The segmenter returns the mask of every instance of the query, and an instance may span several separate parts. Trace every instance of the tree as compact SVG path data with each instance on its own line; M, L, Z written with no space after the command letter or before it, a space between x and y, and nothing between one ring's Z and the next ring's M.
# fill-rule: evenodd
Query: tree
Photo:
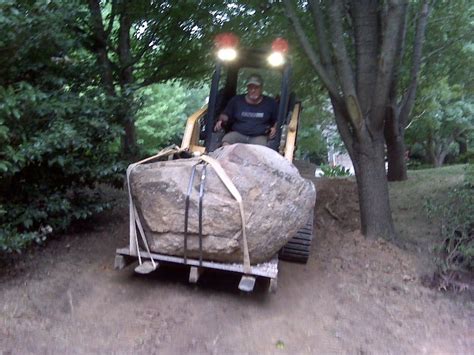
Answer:
M178 5L165 1L160 2L148 1L135 2L127 0L114 0L102 2L98 0L88 0L90 16L89 26L85 26L91 40L87 45L95 53L102 83L105 92L119 103L115 112L115 119L126 129L122 141L123 156L132 156L137 153L134 110L136 109L135 91L141 87L171 79L184 78L192 78L207 71L205 56L211 47L206 31L215 31L211 13L215 6L211 1L184 1Z
M408 125L407 132L408 143L412 145L421 144L424 148L427 160L436 166L442 164L449 150L456 155L456 143L459 149L459 154L466 154L472 133L472 109L474 82L472 75L473 68L472 59L474 48L471 34L473 30L472 15L474 11L474 7L470 1L459 0L455 2L436 2L433 8L431 19L428 26L429 35L426 42L426 54L423 59L425 69L420 77L419 87L421 91L414 108L413 121Z
M389 101L387 107L385 123L385 136L387 152L388 169L387 176L389 181L401 181L407 179L407 168L405 156L406 147L405 144L405 130L410 121L410 116L414 107L418 83L419 75L421 68L423 46L425 41L425 35L430 7L429 0L423 0L420 5L411 3L404 9L404 19L399 29L399 37L396 46L396 54L393 75L389 95ZM420 6L419 11L414 11L416 15L413 28L412 45L413 49L408 58L405 68L402 68L404 56L408 51L407 31L408 31L411 10L409 6L413 7L416 5ZM408 74L405 83L405 88L401 87L403 82L402 73L404 71Z
M138 95L142 96L143 106L137 113L136 120L138 143L142 150L148 155L156 154L159 149L172 144L180 145L182 136L186 123L186 119L199 108L204 105L206 96L209 94L209 87L192 87L180 82L168 82L148 86L139 91Z
M385 144L384 129L386 114L397 66L397 56L408 4L404 1L391 0L382 6L375 1L352 1L347 4L341 0L322 2L310 0L302 15L298 17L290 0L284 0L287 15L306 54L328 93L333 107L336 122L339 132L354 165L359 194L361 218L361 228L364 235L371 237L383 236L392 238L395 234L391 213L385 167ZM308 12L312 19L310 36L306 34L301 21ZM310 39L314 39L314 45Z
M460 85L450 86L446 79L437 83L436 87L427 87L423 92L423 99L415 111L416 115L411 124L407 129L407 137L409 142L420 144L424 149L426 158L434 167L438 167L442 166L446 157L450 152L455 151L456 142L462 139L465 140L473 134L474 130L474 99L466 97Z

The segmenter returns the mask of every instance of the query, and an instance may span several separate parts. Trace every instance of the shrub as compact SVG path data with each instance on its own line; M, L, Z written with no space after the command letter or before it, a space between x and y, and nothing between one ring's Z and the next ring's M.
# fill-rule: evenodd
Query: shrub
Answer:
M467 152L463 154L458 156L457 161L460 163L465 163L474 164L474 151L467 151Z
M60 5L50 2L21 2L6 0L0 7L0 32L5 35L0 40L2 48L0 71L0 252L19 251L33 242L41 242L50 234L64 229L74 220L83 219L110 206L107 202L103 202L93 190L97 183L109 182L122 173L124 165L116 161L113 146L121 132L117 125L110 123L111 109L116 103L94 85L97 76L95 65L87 60L88 53L81 48L81 31L76 31L70 26L83 15L75 2L65 2Z
M19 251L33 242L42 242L49 233L64 230L72 221L85 218L110 206L109 202L102 202L100 196L92 191L99 182L121 181L124 164L116 161L114 153L110 148L121 130L106 121L107 112L102 103L92 103L96 93L85 93L81 96L59 91L43 91L28 84L21 83L10 86L9 97L4 97L0 89L0 100L5 99L14 102L13 109L18 111L18 119L11 112L12 108L0 108L0 115L7 117L8 137L3 136L0 152L0 251Z
M429 216L440 218L442 240L436 248L437 256L436 262L438 267L438 273L447 284L453 286L459 273L472 273L474 269L474 165L467 165L464 183L458 186L448 193L446 197L441 201L428 200L426 206Z
M322 170L323 176L328 177L340 177L351 176L350 169L349 169L339 165L321 165L320 168Z

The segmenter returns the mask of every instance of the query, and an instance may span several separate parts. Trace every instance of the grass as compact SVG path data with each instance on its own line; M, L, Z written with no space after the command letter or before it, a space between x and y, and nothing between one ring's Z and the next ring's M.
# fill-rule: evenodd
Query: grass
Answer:
M453 165L434 169L412 170L408 172L408 180L401 182L391 182L389 186L390 192L390 198L394 221L398 235L397 244L401 247L417 254L419 262L418 266L425 271L431 272L435 270L434 259L435 257L433 247L442 239L438 222L429 220L424 206L428 198L441 199L452 189L463 182L465 165Z

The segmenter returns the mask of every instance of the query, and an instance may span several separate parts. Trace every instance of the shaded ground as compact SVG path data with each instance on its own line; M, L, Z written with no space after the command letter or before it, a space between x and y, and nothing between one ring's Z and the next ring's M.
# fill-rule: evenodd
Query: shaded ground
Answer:
M365 240L357 230L359 224L356 188L353 181L341 179L314 179L318 192L316 219L316 237L310 261L305 265L280 262L277 294L267 294L265 282L258 283L254 294L242 294L237 290L238 276L224 273L205 273L198 286L188 285L186 271L179 268L164 267L149 276L135 275L132 267L121 271L113 270L114 250L127 244L128 222L125 194L119 193L120 207L95 219L75 232L49 242L47 246L22 256L13 264L4 261L0 274L0 353L8 354L43 353L144 353L177 354L198 353L261 354L348 353L353 354L406 353L411 354L432 353L468 354L474 347L474 315L471 295L447 295L421 285L420 278L430 267L430 258L425 256L434 239L435 228L423 218L419 176L409 182L392 185L391 190L400 237L396 245L380 240ZM301 173L311 176L311 166L300 164Z

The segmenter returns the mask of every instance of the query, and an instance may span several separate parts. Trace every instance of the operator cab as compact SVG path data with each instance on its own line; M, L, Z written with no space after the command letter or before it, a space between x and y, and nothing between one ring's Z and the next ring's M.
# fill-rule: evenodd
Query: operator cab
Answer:
M198 110L188 118L181 145L181 149L191 154L203 154L211 152L220 146L223 134L218 134L213 131L216 121L231 98L246 91L246 79L251 74L256 73L263 77L264 85L264 95L270 96L276 99L278 105L277 124L277 130L275 138L269 141L267 145L284 156L288 161L292 162L296 146L297 134L301 109L301 103L295 100L295 96L290 89L291 65L290 60L287 54L288 46L286 41L280 38L276 39L268 49L246 49L238 48L238 38L232 34L223 34L216 37L217 59L212 79L208 105Z
M276 137L268 142L268 146L275 150L279 150L281 138L281 128L289 119L289 113L294 103L294 95L290 94L291 63L286 54L288 49L287 41L278 37L272 44L271 48L265 49L246 49L238 48L238 38L232 34L222 34L216 37L217 59L212 80L207 113L201 123L201 137L208 153L219 147L223 135L213 131L216 120L225 108L230 99L236 95L246 93L245 79L252 73L259 73L264 79L264 95L276 98L278 107L277 130Z

